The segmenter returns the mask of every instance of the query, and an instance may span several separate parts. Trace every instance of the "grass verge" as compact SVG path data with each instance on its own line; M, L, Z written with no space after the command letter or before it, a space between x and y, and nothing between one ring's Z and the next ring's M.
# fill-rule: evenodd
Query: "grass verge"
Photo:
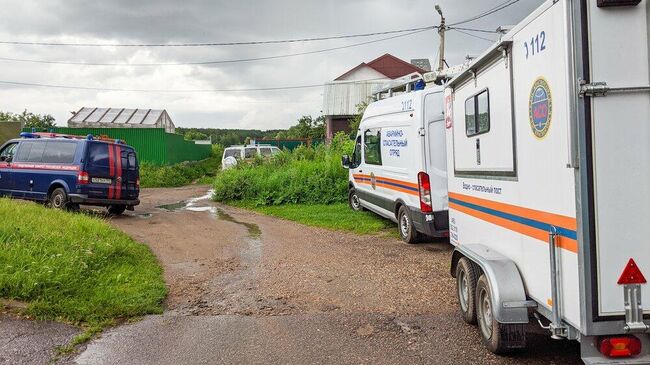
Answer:
M384 219L371 212L356 212L350 209L348 205L344 203L322 204L293 204L262 206L256 205L254 202L248 201L227 202L232 206L249 209L268 215L293 221L306 225L335 230L352 232L359 234L388 234L392 235L396 232L394 223L386 219Z
M39 319L57 320L79 325L85 328L85 332L73 339L73 344L81 343L106 326L120 320L151 313L163 313L162 301L166 295L166 288L162 275L162 270L148 247L137 242L99 219L84 215L48 209L34 203L0 199L0 214L3 218L3 223L0 227L0 297L29 303L21 313Z

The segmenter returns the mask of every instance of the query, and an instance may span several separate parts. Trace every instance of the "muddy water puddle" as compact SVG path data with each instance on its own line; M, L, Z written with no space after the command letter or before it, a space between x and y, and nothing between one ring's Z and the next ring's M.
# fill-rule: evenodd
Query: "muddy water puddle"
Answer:
M206 212L217 221L232 223L246 229L242 232L237 251L237 265L236 269L223 272L203 282L192 290L202 293L189 303L174 310L174 312L187 315L218 314L257 313L264 312L263 307L276 307L251 296L248 289L256 282L263 252L262 231L257 224L247 222L239 220L213 204L211 200L212 190L205 195L169 204L157 206L158 209L167 212ZM176 270L185 271L186 267L177 264Z

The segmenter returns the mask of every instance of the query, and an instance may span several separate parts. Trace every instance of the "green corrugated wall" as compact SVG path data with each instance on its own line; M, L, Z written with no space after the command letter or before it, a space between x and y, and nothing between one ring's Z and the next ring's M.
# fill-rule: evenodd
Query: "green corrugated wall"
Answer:
M15 138L17 138L21 130L21 122L8 122L0 121L0 145L9 140Z
M148 162L157 165L168 165L186 161L195 161L205 159L209 157L211 153L211 145L198 145L190 141L185 141L182 135L166 133L164 128L79 128L57 127L52 131L56 133L78 135L84 136L91 134L94 136L100 136L104 135L115 139L119 139L124 141L135 149L139 160L142 162ZM24 129L24 131L30 132L32 130Z

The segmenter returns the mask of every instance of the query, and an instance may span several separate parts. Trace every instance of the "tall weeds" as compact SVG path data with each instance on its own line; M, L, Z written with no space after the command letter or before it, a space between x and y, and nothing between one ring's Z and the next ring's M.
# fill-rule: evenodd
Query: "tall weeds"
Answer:
M326 204L346 201L348 185L348 171L341 167L341 155L352 153L353 143L346 134L340 133L334 139L330 145L320 145L314 148L300 146L291 152L285 151L267 160L257 159L251 163L240 163L237 167L219 173L214 183L214 199L218 201L251 201L258 205L277 205L291 203Z

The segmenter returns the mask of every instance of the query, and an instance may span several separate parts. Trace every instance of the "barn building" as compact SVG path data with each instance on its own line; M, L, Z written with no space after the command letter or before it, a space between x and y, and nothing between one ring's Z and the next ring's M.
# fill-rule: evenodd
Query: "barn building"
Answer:
M73 112L73 116L68 121L68 126L74 128L164 128L167 133L175 133L175 125L165 110L146 109L108 108L82 107L78 112Z
M362 63L341 75L331 82L325 84L324 92L323 113L326 118L326 140L330 140L338 131L349 132L349 121L354 115L358 114L357 105L369 101L375 89L383 85L387 82L414 73L424 73L428 71L387 53L371 61ZM426 65L422 59L418 59L417 64Z

